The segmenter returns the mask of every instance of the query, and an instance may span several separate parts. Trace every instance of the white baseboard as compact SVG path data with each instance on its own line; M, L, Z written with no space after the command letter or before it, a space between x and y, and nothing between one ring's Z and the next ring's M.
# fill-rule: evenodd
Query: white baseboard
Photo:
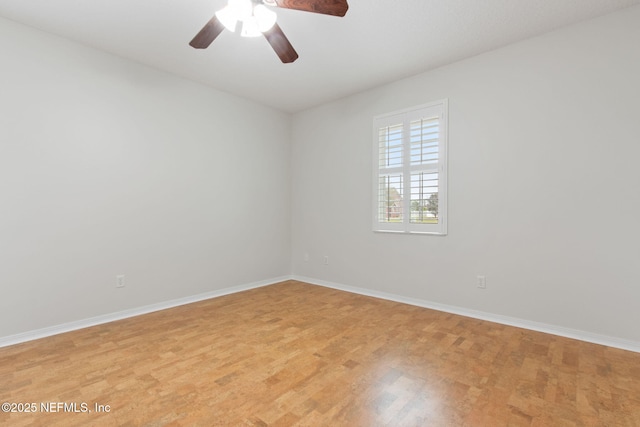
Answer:
M200 294L126 310L66 323L58 325L4 337L0 337L0 348L50 336L85 328L114 321L141 315L213 298L235 293L266 286L291 279L291 276L284 276L266 280L235 286Z
M633 341L532 321L432 302L379 291L345 285L302 276L293 275L279 277L237 286L225 288L205 293L108 314L9 336L0 337L0 348L29 341L114 321L137 316L178 306L270 285L288 280L295 280L311 284L363 295L407 304L478 319L536 331L631 351L640 353L640 343Z
M640 353L640 343L632 341L569 328L495 314L432 302L373 290L345 285L307 277L294 275L292 279L307 283L349 292L407 304L478 319L564 337L621 349Z

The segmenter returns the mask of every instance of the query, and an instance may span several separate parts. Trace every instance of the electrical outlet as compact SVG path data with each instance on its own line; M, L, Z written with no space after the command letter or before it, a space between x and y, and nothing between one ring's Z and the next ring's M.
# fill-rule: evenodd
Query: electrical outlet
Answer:
M304 258L304 262L308 262L309 260L309 253L304 253L303 260Z
M329 257L325 255L323 259L323 263L324 265L328 265L329 263Z
M116 278L116 286L117 288L121 288L125 286L125 276L123 275L117 275Z
M477 288L484 289L486 289L486 277L483 275L478 275L477 278Z

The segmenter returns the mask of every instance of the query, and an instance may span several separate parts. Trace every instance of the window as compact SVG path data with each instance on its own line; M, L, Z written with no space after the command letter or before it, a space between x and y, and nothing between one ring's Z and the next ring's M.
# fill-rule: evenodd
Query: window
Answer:
M446 191L447 171L447 99L429 104L398 112L374 117L374 178L373 189L374 231L439 234L447 234L447 195Z

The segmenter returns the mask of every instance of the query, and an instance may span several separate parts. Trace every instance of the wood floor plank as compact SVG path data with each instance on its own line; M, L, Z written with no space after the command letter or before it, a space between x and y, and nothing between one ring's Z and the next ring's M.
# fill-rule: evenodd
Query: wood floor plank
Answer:
M34 426L454 426L640 426L640 354L302 283L290 281L0 349L0 403L36 404L36 413L0 412L0 425Z

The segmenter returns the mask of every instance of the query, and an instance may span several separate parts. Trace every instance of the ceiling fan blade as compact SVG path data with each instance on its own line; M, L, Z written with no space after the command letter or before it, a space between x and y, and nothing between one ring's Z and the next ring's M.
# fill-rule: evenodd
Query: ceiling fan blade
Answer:
M297 53L277 23L276 22L271 29L263 33L264 36L272 47L283 63L293 63L298 57Z
M349 7L347 1L348 0L266 0L266 4L274 3L279 7L323 14L344 17Z
M215 15L211 19L196 35L189 44L193 47L199 49L203 49L207 48L224 29L224 25L219 21Z

